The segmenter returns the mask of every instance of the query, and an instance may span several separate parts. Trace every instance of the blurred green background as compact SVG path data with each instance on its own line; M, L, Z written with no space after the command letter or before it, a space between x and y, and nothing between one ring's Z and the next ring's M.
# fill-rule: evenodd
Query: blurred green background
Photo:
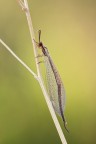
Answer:
M70 1L64 0L54 0L50 1L44 0L33 0L29 2L30 10L33 22L36 39L39 37L37 32L40 28L42 31L42 40L48 48L53 59L58 69L64 83L66 91L67 99L65 113L66 118L70 132L70 134L67 133L63 127L62 119L59 116L58 118L67 140L68 144L96 144L96 0L68 0ZM38 83L33 77L10 53L0 44L0 144L50 144L54 143L57 144L61 144L61 143L47 107L42 92ZM24 13L19 6L16 0L10 0L6 1L4 0L0 0L0 37L24 62L36 72L33 51L29 31L27 24L26 18Z

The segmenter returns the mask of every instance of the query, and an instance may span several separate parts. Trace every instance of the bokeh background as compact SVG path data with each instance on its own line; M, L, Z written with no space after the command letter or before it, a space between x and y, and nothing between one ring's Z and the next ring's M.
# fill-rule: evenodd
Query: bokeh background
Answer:
M39 37L37 32L40 28L42 31L42 40L48 48L61 76L65 86L66 92L66 105L65 114L70 134L67 133L63 127L63 124L61 118L57 116L66 137L68 144L96 144L96 1L94 0L53 0L50 1L46 0L29 0L30 10L33 22L36 39ZM53 143L58 144L62 144L59 138L53 122L43 96L42 92L38 83L34 78L10 53L0 44L0 144L51 144ZM0 38L30 67L35 73L36 71L33 52L29 31L27 24L26 18L24 13L19 6L16 0L0 0Z

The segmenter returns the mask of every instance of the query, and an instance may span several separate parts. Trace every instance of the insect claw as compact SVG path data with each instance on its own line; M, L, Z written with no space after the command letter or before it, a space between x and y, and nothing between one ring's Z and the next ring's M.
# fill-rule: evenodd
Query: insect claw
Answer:
M38 47L38 45L39 43L34 40L36 39L33 39L33 40Z
M43 62L45 61L41 61L36 64L44 63Z
M35 58L43 57L43 53L42 55L40 54L38 54Z
M17 0L22 9L22 10L27 11L28 10L25 5L23 1L21 0Z

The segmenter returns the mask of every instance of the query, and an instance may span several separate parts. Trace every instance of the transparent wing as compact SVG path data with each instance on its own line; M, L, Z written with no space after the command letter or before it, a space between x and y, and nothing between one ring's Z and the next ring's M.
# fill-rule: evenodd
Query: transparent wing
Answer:
M46 70L47 84L48 93L50 97L50 99L52 103L53 107L55 111L56 112L61 116L60 108L59 104L58 93L58 89L57 84L55 79L54 74L50 65L50 63L47 57L45 57L45 62ZM63 84L61 82L61 98L62 110L64 113L65 101L65 92Z

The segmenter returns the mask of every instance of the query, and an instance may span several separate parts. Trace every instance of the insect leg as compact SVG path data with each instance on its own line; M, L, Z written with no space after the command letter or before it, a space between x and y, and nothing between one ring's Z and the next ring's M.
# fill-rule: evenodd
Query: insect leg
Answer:
M41 54L38 54L35 58L43 57L45 55Z

